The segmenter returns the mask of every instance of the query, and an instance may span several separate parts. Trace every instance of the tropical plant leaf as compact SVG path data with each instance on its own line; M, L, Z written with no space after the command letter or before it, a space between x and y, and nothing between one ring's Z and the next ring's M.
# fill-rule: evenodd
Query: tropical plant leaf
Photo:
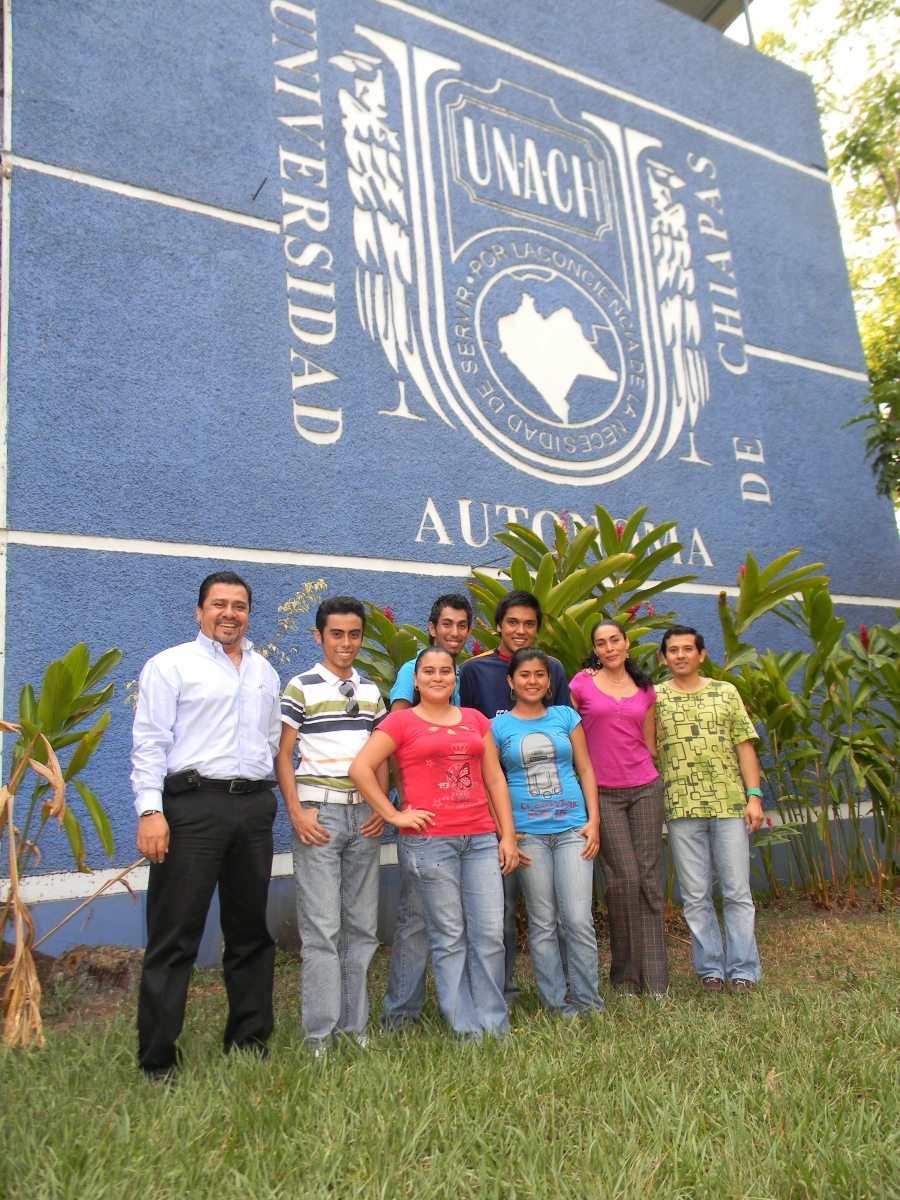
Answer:
M62 660L51 662L45 673L37 703L37 715L43 729L51 733L58 731L70 716L80 690L76 686L71 670Z
M109 857L113 857L114 849L114 839L112 829L108 818L102 806L93 792L83 781L75 779L74 784L90 815L103 848Z
M81 690L89 689L118 665L122 658L122 651L114 648L101 655L90 668Z
M77 870L82 873L92 873L86 862L82 830L77 818L72 809L67 806L63 821L73 855L75 859Z

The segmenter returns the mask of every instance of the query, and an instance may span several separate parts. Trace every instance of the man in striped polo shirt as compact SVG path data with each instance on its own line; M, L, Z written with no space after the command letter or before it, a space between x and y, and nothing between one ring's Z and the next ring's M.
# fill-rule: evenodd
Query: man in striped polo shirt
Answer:
M362 799L348 776L349 766L387 710L376 685L361 678L352 665L360 649L366 622L364 606L353 597L339 596L326 599L317 609L315 639L322 647L322 662L290 680L282 695L282 737L276 763L278 781L293 828L293 854L299 931L302 942L302 1035L318 1058L338 1035L347 1035L365 1046L368 1015L367 970L376 948L381 834L385 824ZM388 768L385 763L378 781L387 792Z

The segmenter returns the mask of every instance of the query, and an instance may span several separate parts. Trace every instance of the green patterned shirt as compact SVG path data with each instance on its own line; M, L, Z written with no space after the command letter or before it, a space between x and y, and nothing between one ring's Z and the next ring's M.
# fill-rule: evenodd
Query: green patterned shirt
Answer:
M744 816L747 800L734 746L744 741L757 740L758 736L735 686L727 682L708 680L700 691L682 692L668 682L657 686L656 723L660 773L664 781L666 818Z

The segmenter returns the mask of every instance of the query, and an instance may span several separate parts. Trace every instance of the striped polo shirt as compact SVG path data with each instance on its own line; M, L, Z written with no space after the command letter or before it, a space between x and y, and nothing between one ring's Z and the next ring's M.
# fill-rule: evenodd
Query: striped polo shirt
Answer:
M350 765L386 712L385 705L378 687L353 670L349 680L354 686L354 696L346 697L338 690L345 681L321 664L317 664L308 671L292 678L284 689L281 704L281 722L296 729L299 761L296 776L298 785L315 786L349 793L355 789L348 773ZM352 716L346 710L355 698L360 710Z

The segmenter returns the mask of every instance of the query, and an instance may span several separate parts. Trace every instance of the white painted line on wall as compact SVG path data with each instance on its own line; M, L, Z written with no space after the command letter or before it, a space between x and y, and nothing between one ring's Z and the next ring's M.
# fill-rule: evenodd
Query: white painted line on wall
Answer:
M88 186L126 197L151 202L271 233L281 233L281 225L277 222L173 195L108 179L11 154L4 154L4 163L23 169L32 171Z
M83 901L99 890L107 880L115 878L121 871L122 866L86 873L72 871L27 876L20 882L20 894L27 905L55 901ZM274 854L271 878L289 877L293 875L293 858L290 852ZM148 890L149 864L135 869L127 878L134 892L140 892ZM387 843L380 846L380 866L396 865L398 861L396 843ZM108 888L99 899L109 896L127 895L128 891L122 882ZM4 903L8 892L9 878L0 878L0 903Z
M360 570L440 577L467 578L471 573L471 566L388 559L208 545L199 545L148 540L10 530L7 535L9 543L64 549L250 562L263 564Z
M378 0L379 3L459 34L472 40L502 51L591 88L623 100L732 145L798 171L821 181L829 182L827 172L821 168L805 164L729 133L693 119L622 89L603 83L581 73L445 18L423 10L402 0Z
M747 355L850 379L862 382L869 382L869 377L866 373L779 351L747 344L743 348Z
M409 574L426 577L467 579L474 568L468 564L439 563L248 548L130 539L90 535L11 530L6 533L0 532L0 543L5 539L12 544L44 548L220 560L276 565L355 570L392 574ZM699 583L684 583L673 586L672 592L716 597L721 591L734 598L740 593L736 586ZM833 594L834 603L861 606L895 608L900 607L900 599L885 597L840 595ZM497 568L476 568L496 578L501 578ZM659 581L648 580L648 587Z

